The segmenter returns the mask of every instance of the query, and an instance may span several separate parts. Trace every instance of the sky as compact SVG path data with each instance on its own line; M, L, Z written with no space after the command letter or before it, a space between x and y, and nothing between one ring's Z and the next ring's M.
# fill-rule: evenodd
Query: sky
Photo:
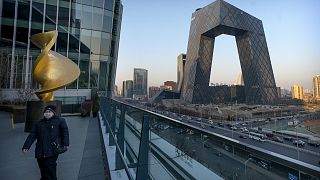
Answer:
M164 81L170 80L177 81L177 56L181 53L186 53L191 20L191 16L195 9L203 7L213 2L212 0L122 0L123 6L123 13L116 79L116 85L121 89L123 80L133 80L133 68L144 68L148 70L148 86L162 86ZM288 89L295 84L301 85L306 89L312 89L312 77L320 73L320 0L227 0L225 1L262 20L274 74L277 86ZM241 70L235 39L235 37L227 35L219 35L215 40L212 68L211 71L210 83L215 83L234 84Z

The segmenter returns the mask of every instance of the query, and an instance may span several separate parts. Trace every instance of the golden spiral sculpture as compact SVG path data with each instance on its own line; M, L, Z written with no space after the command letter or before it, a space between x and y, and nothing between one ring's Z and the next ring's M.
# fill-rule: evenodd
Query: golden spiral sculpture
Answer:
M31 36L31 41L37 46L42 49L41 53L37 58L35 64L34 64L32 73L35 80L41 85L41 89L39 91L35 92L39 99L45 102L52 101L53 99L53 91L62 88L76 80L80 74L80 70L78 66L73 61L62 55L54 51L50 50L53 46L57 40L58 32L56 31L51 31L49 32L39 33Z

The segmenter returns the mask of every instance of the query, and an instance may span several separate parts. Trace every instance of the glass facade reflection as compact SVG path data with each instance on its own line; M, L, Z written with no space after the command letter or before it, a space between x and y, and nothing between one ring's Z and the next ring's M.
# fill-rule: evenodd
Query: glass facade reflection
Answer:
M0 22L1 28L0 33L1 37L0 46L0 89L38 88L31 75L32 71L32 67L41 50L30 42L30 36L34 34L54 30L58 30L58 38L56 44L52 49L74 61L79 67L81 72L79 79L65 88L70 89L88 89L97 88L101 94L112 96L114 84L117 61L122 13L123 6L120 0L2 0L0 6Z

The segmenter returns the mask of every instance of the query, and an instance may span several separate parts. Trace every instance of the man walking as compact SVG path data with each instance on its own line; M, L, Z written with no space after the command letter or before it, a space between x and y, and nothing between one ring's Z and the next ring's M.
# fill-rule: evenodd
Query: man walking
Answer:
M57 163L56 163L58 156L57 148L57 144L65 149L69 146L69 137L68 128L66 123L64 119L56 115L55 106L51 105L47 105L44 110L44 118L39 121L32 129L23 146L22 151L24 154L28 151L35 140L37 140L36 145L35 154L35 158L37 158L38 165L41 173L41 180L53 180L57 179L56 172L56 167Z

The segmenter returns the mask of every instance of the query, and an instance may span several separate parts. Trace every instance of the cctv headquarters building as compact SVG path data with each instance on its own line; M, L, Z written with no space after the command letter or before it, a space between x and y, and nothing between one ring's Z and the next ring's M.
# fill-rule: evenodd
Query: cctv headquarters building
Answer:
M32 77L32 68L38 55L40 54L40 49L30 42L30 38L33 34L55 30L59 33L56 43L51 49L67 57L76 63L80 69L80 75L78 79L64 89L55 92L55 97L59 98L68 97L80 99L90 98L92 89L97 89L101 95L112 96L114 85L117 62L121 23L123 6L120 0L0 0L0 23L1 27L0 32L0 91L2 97L7 97L7 94L18 89L38 89L39 86Z

